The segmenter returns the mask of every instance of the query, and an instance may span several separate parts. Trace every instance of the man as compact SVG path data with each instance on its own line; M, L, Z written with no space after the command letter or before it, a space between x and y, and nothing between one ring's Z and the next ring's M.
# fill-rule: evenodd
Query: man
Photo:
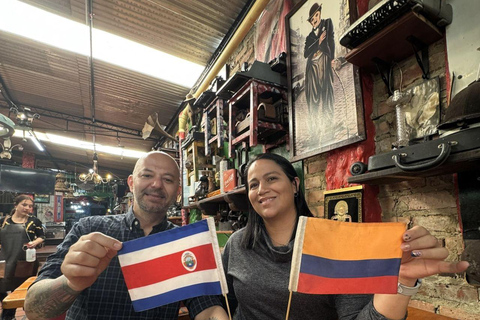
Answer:
M134 195L134 204L125 215L94 216L81 219L72 229L58 249L56 253L49 257L45 265L40 272L36 281L29 289L25 301L25 311L29 320L54 318L66 312L66 319L177 319L180 302L137 313L133 309L132 305L117 257L117 251L122 248L122 242L170 229L176 227L166 219L166 211L175 200L180 190L179 179L180 175L178 166L173 158L163 152L151 151L138 160L132 174L128 178L128 184ZM226 319L226 314L221 305L220 298L213 296L205 296L186 300L185 304L189 310L191 318L196 320L213 319Z
M312 30L306 38L304 50L304 56L307 60L305 75L305 93L310 115L319 114L324 119L323 123L327 125L332 123L334 102L332 60L334 59L335 49L333 24L331 19L321 19L322 6L315 2L310 9L308 20L312 26Z

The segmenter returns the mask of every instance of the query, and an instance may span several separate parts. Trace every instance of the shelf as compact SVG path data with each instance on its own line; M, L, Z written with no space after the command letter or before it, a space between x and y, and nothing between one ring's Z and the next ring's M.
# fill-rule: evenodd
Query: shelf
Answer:
M403 181L454 173L472 170L478 170L480 163L480 149L466 151L450 155L444 163L438 167L427 170L410 172L404 171L396 167L386 169L362 174L355 176L348 177L348 183L369 184L375 185L384 184L397 183Z
M230 209L234 211L248 211L248 202L245 187L241 187L236 189L229 192L220 194L215 196L203 199L191 204L185 208L191 209L192 208L198 208L206 212L216 212L220 203L227 203Z
M217 234L232 234L233 232L233 230L230 230L226 231L216 231Z
M398 62L414 54L412 44L406 39L412 36L424 43L426 46L439 40L443 37L443 32L434 25L423 16L412 11L406 14L360 45L349 52L345 57L347 61L370 72L377 72L373 59L378 58L387 63Z

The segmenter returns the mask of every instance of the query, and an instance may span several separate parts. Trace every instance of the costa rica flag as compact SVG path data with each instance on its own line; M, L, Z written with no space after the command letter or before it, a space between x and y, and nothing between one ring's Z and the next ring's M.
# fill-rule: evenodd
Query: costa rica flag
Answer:
M292 260L289 287L289 291L311 294L369 294L378 293L393 294L397 292L398 276L402 254L400 247L406 227L405 223L363 223L341 222L325 219L300 217L297 230Z
M135 311L139 312L182 300L203 295L224 295L228 292L213 218L209 218L183 227L173 229L123 243L123 247L118 253L118 257L122 271Z

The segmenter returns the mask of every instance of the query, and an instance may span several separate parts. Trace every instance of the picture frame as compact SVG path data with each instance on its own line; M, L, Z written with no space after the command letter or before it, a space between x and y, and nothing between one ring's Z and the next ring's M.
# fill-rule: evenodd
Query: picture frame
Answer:
M324 215L325 219L347 222L362 222L363 206L363 186L355 186L346 188L325 191L324 196Z
M50 195L46 194L36 194L35 193L34 198L35 203L50 203Z
M339 38L356 18L355 0L325 1L321 4L314 0L302 0L285 17L287 49L287 69L288 91L289 125L289 139L292 162L304 159L334 149L361 141L366 138L365 129L362 94L359 72L358 68L344 60L348 50L339 44ZM342 15L343 11L349 13L349 20ZM315 13L319 11L320 17ZM320 10L315 11L319 6Z

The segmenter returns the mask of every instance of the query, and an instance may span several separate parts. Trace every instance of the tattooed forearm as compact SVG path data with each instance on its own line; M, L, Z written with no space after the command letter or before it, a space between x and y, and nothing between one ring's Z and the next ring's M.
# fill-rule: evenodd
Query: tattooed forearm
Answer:
M25 302L25 312L29 320L42 319L48 319L56 317L67 311L80 293L71 289L67 284L66 278L62 276L53 280L43 280L35 284L28 290Z

